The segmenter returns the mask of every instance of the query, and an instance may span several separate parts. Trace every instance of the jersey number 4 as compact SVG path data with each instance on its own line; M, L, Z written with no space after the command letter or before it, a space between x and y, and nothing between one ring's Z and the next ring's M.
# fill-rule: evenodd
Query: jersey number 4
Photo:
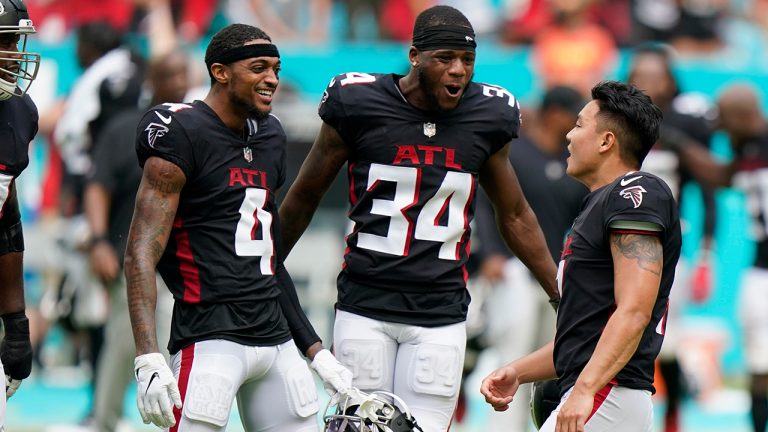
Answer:
M274 245L271 232L272 220L272 214L263 208L267 205L268 191L264 189L254 188L246 188L245 197L239 210L241 216L235 232L235 253L239 256L261 256L260 269L263 275L274 275L273 267ZM262 239L254 239L260 223L261 225Z
M387 235L383 236L362 232L358 234L357 246L366 249L399 256L407 256L411 239L443 242L438 255L440 259L458 260L460 243L466 232L469 224L468 213L474 178L468 173L448 171L436 193L422 205L415 224L405 212L419 202L419 186L421 175L421 168L372 164L370 168L367 186L369 192L373 190L379 182L385 181L396 183L394 198L390 200L374 198L372 201L371 214L390 217L390 221ZM447 211L447 222L444 226L439 223Z

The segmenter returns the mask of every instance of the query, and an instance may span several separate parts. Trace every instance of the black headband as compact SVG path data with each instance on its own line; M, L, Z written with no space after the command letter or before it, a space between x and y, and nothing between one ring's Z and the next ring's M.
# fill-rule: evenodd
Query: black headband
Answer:
M209 71L212 64L216 63L225 64L229 64L243 59L259 57L279 57L279 53L277 47L273 44L249 44L227 50L221 53L215 53L205 60Z
M420 51L425 51L441 49L453 49L474 51L476 47L475 36L473 28L455 25L437 25L424 28L418 33L414 33L413 38L412 45Z

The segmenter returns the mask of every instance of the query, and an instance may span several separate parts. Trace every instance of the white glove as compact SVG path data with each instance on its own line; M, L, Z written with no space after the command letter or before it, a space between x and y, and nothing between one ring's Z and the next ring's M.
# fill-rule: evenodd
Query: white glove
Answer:
M161 428L168 428L174 426L176 422L174 417L172 404L179 409L183 406L177 383L162 354L158 353L150 353L136 357L134 363L135 375L138 383L137 398L139 412L145 424L152 423Z
M5 375L6 383L6 399L10 398L16 391L19 387L21 384L22 380L12 379L9 375Z
M311 366L322 380L325 388L329 395L333 397L338 393L345 394L351 387L353 375L351 371L341 364L328 349L323 349L314 356Z

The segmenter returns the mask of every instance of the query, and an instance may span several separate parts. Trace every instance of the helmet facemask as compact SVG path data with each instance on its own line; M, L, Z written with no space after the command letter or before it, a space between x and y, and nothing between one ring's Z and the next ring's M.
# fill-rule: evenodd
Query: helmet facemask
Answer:
M31 20L27 19L20 19L17 25L0 25L0 38L12 34L19 34L19 39L17 43L18 51L0 50L0 100L6 100L13 96L23 97L28 91L31 84L36 77L39 69L40 55L26 51L27 39L28 35L35 33L35 29ZM9 65L18 65L18 69Z
M346 395L338 395L329 401L324 418L326 432L408 432L421 430L402 399L391 393L385 392L374 392L367 394L353 387Z

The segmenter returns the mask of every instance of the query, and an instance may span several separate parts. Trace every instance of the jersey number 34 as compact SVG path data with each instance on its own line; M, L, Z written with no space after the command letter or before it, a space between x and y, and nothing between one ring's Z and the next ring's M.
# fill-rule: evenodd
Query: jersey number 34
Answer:
M419 186L421 175L420 168L412 167L381 165L373 163L370 167L367 188L369 194L381 181L394 182L396 185L393 200L372 198L371 214L390 217L387 236L358 232L357 247L399 256L407 256L412 238L442 243L438 255L440 259L459 260L459 247L469 225L468 213L474 180L470 173L448 171L436 193L422 205L415 223L407 216L406 211L419 203ZM447 213L447 223L441 226L440 222Z

